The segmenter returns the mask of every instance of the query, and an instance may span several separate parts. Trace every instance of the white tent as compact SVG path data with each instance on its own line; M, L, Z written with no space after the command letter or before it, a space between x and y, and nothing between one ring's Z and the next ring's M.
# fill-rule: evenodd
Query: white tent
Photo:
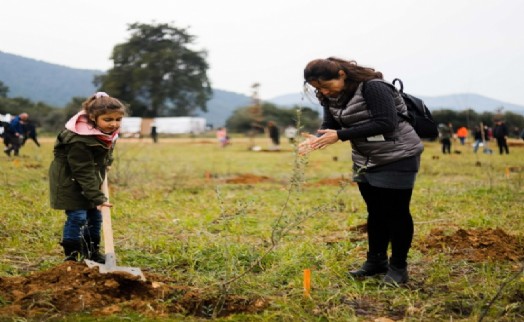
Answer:
M120 131L123 137L128 137L141 134L144 135L149 135L151 127L154 123L159 134L200 134L206 131L206 122L205 118L197 117L159 117L152 119L145 119L138 117L123 117Z
M5 123L9 123L13 117L9 114L4 115L0 114L0 121ZM4 132L4 127L2 126L0 126L0 134L1 136Z
M142 118L138 117L124 117L122 120L120 132L123 137L127 137L131 136L140 135L141 131L141 126Z
M154 119L154 124L156 125L158 133L175 134L199 134L204 132L206 127L206 122L205 118L193 117L160 117Z
M0 121L5 122L10 122L12 120L12 116L10 114L6 114L4 115L0 114Z

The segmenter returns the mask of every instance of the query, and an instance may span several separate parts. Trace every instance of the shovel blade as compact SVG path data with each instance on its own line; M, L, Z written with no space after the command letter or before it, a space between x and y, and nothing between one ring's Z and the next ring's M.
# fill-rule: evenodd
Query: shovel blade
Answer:
M109 265L103 264L90 260L85 259L84 261L89 268L98 267L101 274L120 272L123 272L131 274L131 275L139 277L142 281L146 281L146 279L143 273L140 268L132 267L124 267L113 265Z

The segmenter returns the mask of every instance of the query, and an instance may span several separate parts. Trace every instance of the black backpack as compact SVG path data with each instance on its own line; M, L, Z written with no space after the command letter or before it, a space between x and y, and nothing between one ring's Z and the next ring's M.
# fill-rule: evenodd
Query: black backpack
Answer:
M409 94L403 92L403 82L397 78L392 81L393 87L397 81L400 86L399 92L407 107L408 115L399 113L398 115L410 123L418 135L422 139L429 139L433 140L437 138L439 134L437 125L434 120L429 109L427 107L422 100Z

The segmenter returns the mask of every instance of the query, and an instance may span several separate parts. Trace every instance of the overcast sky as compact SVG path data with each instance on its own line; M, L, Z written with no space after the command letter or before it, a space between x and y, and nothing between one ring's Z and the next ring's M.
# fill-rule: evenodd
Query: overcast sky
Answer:
M300 92L302 88L302 74L304 66L312 59L333 56L355 60L360 64L382 71L387 81L397 77L403 79L406 90L412 94L430 96L460 93L475 93L510 103L524 105L524 0L302 0L96 0L3 0L0 9L0 51L74 68L107 70L113 66L109 58L115 45L126 41L129 37L128 24L135 22L146 23L168 23L178 28L187 28L196 38L195 49L208 51L209 75L213 88L251 95L253 82L260 83L259 94L262 99L270 99L280 95Z

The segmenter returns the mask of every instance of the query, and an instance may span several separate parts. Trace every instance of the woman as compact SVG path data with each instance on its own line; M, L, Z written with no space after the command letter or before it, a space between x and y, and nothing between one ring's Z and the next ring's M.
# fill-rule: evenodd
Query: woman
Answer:
M311 135L299 145L299 152L303 154L326 147L339 141L350 141L352 149L353 171L353 178L358 184L359 190L367 206L368 253L367 259L361 268L350 272L350 276L358 278L386 273L384 282L401 284L408 282L407 259L413 236L413 223L409 208L412 192L419 167L423 145L411 125L397 114L407 114L407 108L400 95L392 85L383 81L383 75L371 68L359 66L356 62L331 57L327 59L317 59L308 63L304 70L305 84L314 87L317 98L324 109L323 121L317 136ZM388 263L387 249L391 242L391 256Z

